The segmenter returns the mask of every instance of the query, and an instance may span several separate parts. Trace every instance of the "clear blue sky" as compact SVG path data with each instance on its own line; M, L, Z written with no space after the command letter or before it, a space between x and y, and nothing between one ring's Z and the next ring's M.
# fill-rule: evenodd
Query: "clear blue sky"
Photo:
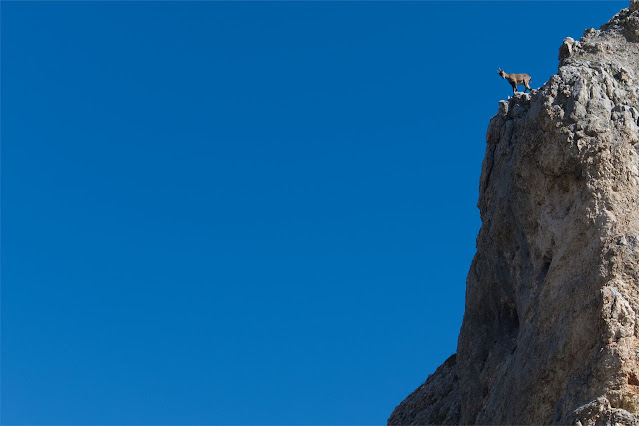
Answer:
M585 28L602 24L629 2L236 2L3 2L1 6L1 243L1 417L2 424L344 424L383 424L393 408L454 351L463 313L465 282L480 224L476 202L488 120L511 90L496 70L531 73L536 88L556 72L558 49L565 36L579 37Z

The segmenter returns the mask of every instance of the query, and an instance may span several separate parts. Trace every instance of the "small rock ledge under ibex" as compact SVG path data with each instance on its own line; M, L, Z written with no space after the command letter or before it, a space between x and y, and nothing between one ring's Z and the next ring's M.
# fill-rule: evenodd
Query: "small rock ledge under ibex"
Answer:
M589 29L579 41L567 38L560 49L560 71L533 94L517 94L508 101L501 101L498 114L491 119L486 136L487 145L481 173L479 202L482 224L477 240L477 251L467 278L466 308L456 353L395 409L388 420L389 425L452 424L510 424L639 425L636 415L639 411L639 213L639 1L634 1L599 29Z

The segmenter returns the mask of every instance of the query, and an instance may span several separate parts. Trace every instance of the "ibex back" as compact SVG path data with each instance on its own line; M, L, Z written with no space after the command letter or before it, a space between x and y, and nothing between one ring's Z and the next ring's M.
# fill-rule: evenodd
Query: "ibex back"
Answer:
M511 85L513 89L513 94L517 93L516 92L517 85L524 85L525 87L524 93L529 89L532 93L532 88L528 85L532 78L527 74L523 73L519 74L508 74L504 72L500 67L498 73L502 78L507 80Z

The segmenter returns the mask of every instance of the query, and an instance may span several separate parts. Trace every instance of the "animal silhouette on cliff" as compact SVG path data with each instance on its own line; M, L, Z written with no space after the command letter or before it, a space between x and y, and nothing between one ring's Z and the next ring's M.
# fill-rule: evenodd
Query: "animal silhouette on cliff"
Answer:
M523 73L517 74L508 74L504 72L500 67L498 73L501 77L507 80L511 85L513 89L513 95L515 94L518 85L524 85L525 87L524 93L526 93L526 90L530 90L532 93L532 89L529 85L530 80L531 82L531 77L527 74Z

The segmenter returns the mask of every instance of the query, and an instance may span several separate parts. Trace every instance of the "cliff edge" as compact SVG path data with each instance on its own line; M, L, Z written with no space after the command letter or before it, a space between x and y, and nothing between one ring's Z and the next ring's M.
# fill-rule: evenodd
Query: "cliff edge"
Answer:
M468 274L465 312L456 353L395 409L388 420L388 425L447 424L512 424L639 425L639 333L639 93L639 0L633 0L629 8L622 10L598 30L589 29L578 42L568 37L560 48L558 73L531 95L520 93L500 104L499 112L490 121L486 137L487 145L481 173L479 203L482 225L477 238L477 251Z

